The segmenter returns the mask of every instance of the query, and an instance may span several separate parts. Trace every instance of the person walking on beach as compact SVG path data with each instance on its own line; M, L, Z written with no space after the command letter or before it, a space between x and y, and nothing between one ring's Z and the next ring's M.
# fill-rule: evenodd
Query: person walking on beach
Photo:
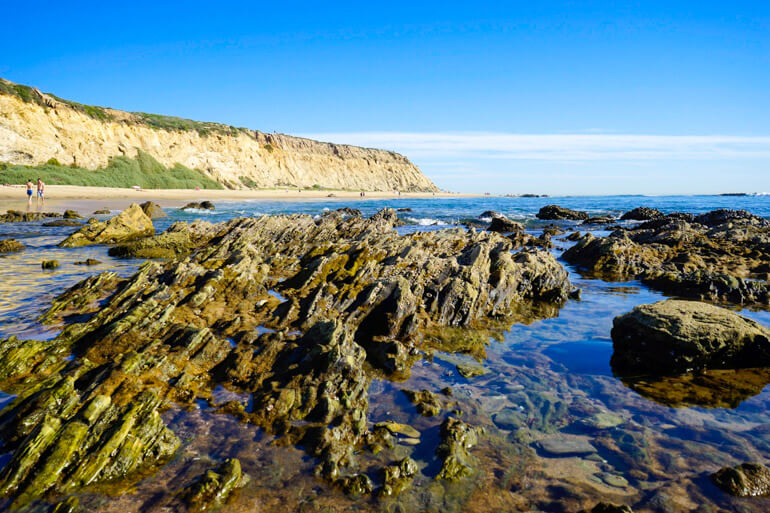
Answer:
M31 206L31 202L33 194L33 184L31 179L28 179L28 180L26 184L26 191L28 199L28 207Z
M37 180L37 203L39 207L41 204L44 206L45 199L44 196L45 183L39 178Z

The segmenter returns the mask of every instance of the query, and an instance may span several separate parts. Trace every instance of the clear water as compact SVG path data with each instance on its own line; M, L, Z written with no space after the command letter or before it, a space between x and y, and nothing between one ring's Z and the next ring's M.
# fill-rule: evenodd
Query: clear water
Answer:
M770 391L765 374L737 373L706 387L694 401L667 392L693 389L689 383L674 382L658 388L659 394L640 394L612 375L610 367L612 319L639 304L660 300L663 296L635 282L611 283L585 278L569 267L574 284L582 289L582 300L569 302L555 317L511 328L502 341L490 341L483 364L488 374L470 379L462 378L454 367L458 356L437 354L416 364L407 382L374 381L371 390L370 420L391 419L412 424L424 434L418 445L375 457L360 455L361 462L375 468L413 451L422 471L411 490L396 499L402 511L534 511L573 512L601 500L634 505L634 511L770 512L770 499L730 499L707 480L709 472L745 461L770 462ZM313 460L297 448L277 447L255 427L242 424L201 404L199 411L167 411L166 420L186 443L179 457L120 496L85 495L82 502L101 511L158 510L173 506L173 498L163 493L201 471L212 460L238 456L252 480L228 507L228 511L314 511L381 510L398 511L393 501L355 502L312 477ZM155 222L159 231L179 220L207 219L215 222L239 216L297 212L317 215L346 205L371 215L385 206L412 210L398 214L412 223L400 230L441 229L491 209L525 222L535 234L544 223L533 218L540 206L553 203L598 214L617 214L638 206L697 213L719 208L742 208L770 218L770 197L656 197L616 197L431 199L219 202L213 214L166 209L171 217ZM0 256L0 336L51 337L56 335L35 322L53 296L89 275L110 269L125 275L133 272L140 261L109 258L106 247L63 249L54 246L74 228L42 228L39 223L0 224L0 238L15 237L30 247L21 253ZM436 483L432 478L437 470L434 454L441 418L421 418L400 391L404 389L439 390L447 385L454 389L449 408L461 409L466 422L487 427L487 433L473 453L477 464L473 478L457 484ZM596 448L596 454L555 456L538 448L537 441L550 438L586 442ZM619 426L602 429L588 427L598 413L612 413ZM770 327L770 311L742 311L746 315ZM42 271L39 261L55 258L63 265L55 271ZM91 257L104 262L95 267L75 266L73 262ZM87 213L100 205L79 202L79 210ZM513 415L525 422L518 430L508 420ZM738 387L748 390L735 397ZM558 256L566 243L554 250Z

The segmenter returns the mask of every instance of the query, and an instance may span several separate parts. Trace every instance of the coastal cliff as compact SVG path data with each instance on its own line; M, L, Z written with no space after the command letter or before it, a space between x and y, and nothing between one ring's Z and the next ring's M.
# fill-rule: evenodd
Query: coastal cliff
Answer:
M143 151L168 168L178 164L196 170L231 189L284 187L346 189L377 191L438 191L437 187L407 158L395 152L322 142L280 134L272 134L214 123L197 122L180 118L122 111L79 104L24 86L0 79L0 161L13 165L37 166L54 159L63 165L89 169L105 168L113 157L135 158Z

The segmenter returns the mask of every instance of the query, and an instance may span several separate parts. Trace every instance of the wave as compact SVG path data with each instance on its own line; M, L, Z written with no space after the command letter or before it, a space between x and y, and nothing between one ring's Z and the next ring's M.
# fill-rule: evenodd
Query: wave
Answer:
M183 212L193 214L216 215L223 213L213 210L194 208L184 208L186 209L181 209Z
M406 217L405 220L413 224L416 224L422 226L445 226L449 224L438 219L428 218L420 218Z

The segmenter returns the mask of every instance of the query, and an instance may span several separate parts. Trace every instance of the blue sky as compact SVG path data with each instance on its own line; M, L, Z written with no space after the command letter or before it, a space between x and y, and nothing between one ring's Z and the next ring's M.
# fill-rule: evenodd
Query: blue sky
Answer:
M34 8L17 2L3 7L4 19L0 76L82 102L134 111L154 112L402 151L442 188L454 191L569 194L643 193L648 194L770 190L770 2L532 2L408 2L369 3L237 2L36 2Z

